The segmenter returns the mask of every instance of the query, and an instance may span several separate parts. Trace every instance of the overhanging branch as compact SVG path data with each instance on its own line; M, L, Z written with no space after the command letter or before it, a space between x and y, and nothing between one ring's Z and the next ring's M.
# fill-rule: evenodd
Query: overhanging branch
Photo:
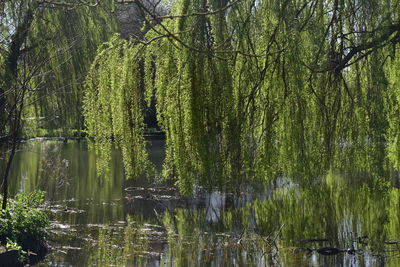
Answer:
M94 7L98 5L99 3L98 1L94 1L94 2L82 0L78 0L74 2L70 2L51 0L37 0L37 3L40 4L49 4L53 5L62 6L70 8L73 8L77 6L85 6Z

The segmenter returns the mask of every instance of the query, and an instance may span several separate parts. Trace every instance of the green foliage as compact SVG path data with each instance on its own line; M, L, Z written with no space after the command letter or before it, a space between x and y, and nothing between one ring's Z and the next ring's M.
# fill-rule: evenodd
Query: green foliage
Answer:
M385 177L389 168L399 168L399 127L398 40L399 4L395 1L310 1L306 3L299 1L249 0L225 3L212 0L181 1L172 3L171 14L175 18L164 20L146 34L147 44L131 44L114 39L115 47L108 42L100 51L94 65L95 72L87 77L88 91L85 111L88 125L97 140L99 153L108 161L112 137L121 142L118 133L136 130L137 125L127 122L130 115L118 116L115 110L124 115L119 98L120 90L113 93L123 79L115 81L116 73L125 73L119 69L129 67L136 70L132 76L138 82L141 78L137 61L130 61L123 55L135 50L135 58L144 59L144 96L149 102L152 97L156 98L159 123L167 136L164 176L175 178L182 193L191 194L196 184L211 189L237 191L254 181L264 181L280 175L289 175L301 180L310 180L333 169L346 169L368 171L375 177ZM143 96L135 91L125 96ZM135 161L138 153L129 155ZM124 159L127 166L132 163ZM97 90L92 88L109 88Z
M228 11L206 16L183 16L173 21L163 22L163 26L148 34L150 40L161 33L175 32L177 38L159 39L147 47L147 84L155 88L160 121L167 135L167 153L166 170L178 177L178 184L184 193L190 192L195 184L229 190L237 188L255 179L266 180L283 173L301 178L311 179L333 168L348 168L368 170L381 177L388 165L385 148L389 142L388 150L393 163L398 161L398 86L389 86L399 78L394 65L389 72L382 66L390 66L384 60L390 49L370 50L371 56L339 71L333 55L344 57L349 52L343 47L372 42L379 34L384 35L385 31L360 36L353 27L376 28L376 21L390 14L392 21L399 21L398 14L387 8L389 3L373 2L374 10L370 9L370 3L357 3L363 14L351 14L352 6L344 2L334 1L323 2L311 1L311 7L289 1L283 3L266 0L256 4L252 1L242 1L232 6ZM220 1L178 1L172 13L176 15L220 9ZM338 37L349 32L345 40ZM393 2L393 8L399 8Z
M141 106L141 89L140 66L141 57L139 53L141 49L130 45L128 41L121 40L116 36L108 42L102 45L86 79L86 88L84 102L84 106L85 122L90 136L94 138L96 154L99 156L97 164L99 172L103 173L107 170L111 155L111 150L112 142L119 148L121 148L125 169L127 177L133 178L141 174L150 167L147 158L147 153L143 136L143 116Z
M83 77L87 72L94 58L98 45L109 39L116 29L115 16L109 16L115 1L110 0L102 1L101 7L89 7L73 1L77 4L76 8L70 8L44 3L40 4L34 0L19 0L15 1L6 1L0 5L0 41L0 95L6 97L6 105L2 104L1 109L12 110L15 101L22 97L16 93L18 85L23 89L30 88L24 96L24 107L23 118L38 118L29 122L27 134L30 135L34 128L45 128L49 130L62 127L65 132L70 128L83 129L82 110L82 97ZM0 131L4 131L5 117L1 113L0 118ZM0 97L0 102L4 101Z
M83 129L82 109L83 87L83 78L87 73L94 58L99 45L109 39L116 29L116 24L114 18L110 13L114 4L111 0L102 1L101 7L87 7L83 6L72 9L47 7L40 11L35 9L37 18L31 29L28 42L34 47L32 54L39 56L35 67L39 67L41 74L32 79L31 87L36 89L30 96L28 102L33 104L26 109L26 116L40 117L43 119L36 121L36 127L46 128L50 130L57 128L63 128L63 135L67 135L69 129Z
M385 107L386 109L387 119L389 123L388 131L386 135L388 143L387 150L389 157L394 166L395 169L400 170L400 55L399 57L400 50L398 47L394 52L388 64L386 64L386 70L388 77L389 84L388 97L384 100L386 100Z
M9 204L6 210L0 210L0 240L3 245L9 244L16 244L24 250L36 250L38 243L44 242L44 238L47 236L46 229L49 224L49 220L45 212L40 209L39 206L44 200L44 193L38 191L28 194L22 193L18 194L14 200L10 200Z
M167 146L165 168L165 173L178 177L178 185L183 193L188 194L192 192L194 185L199 184L210 189L216 187L221 188L236 184L240 175L239 171L241 156L239 144L241 136L239 130L241 121L237 119L233 86L232 71L228 66L232 62L231 58L218 58L214 51L217 47L222 50L231 48L229 44L224 43L227 27L225 19L211 19L205 16L181 18L167 24L170 32L179 32L179 41L171 39L165 39L152 43L146 50L146 65L155 64L155 75L146 75L147 84L153 83L156 91L157 107L159 114L158 119L167 135ZM177 13L198 12L206 8L206 1L184 1L175 7ZM152 38L157 32L149 32L148 39ZM165 32L160 26L157 31ZM217 2L211 4L218 6ZM215 38L212 42L211 35Z

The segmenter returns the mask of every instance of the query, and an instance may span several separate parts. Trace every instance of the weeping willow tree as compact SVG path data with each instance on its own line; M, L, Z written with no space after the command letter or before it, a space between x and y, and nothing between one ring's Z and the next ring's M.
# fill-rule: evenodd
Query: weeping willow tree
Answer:
M30 87L26 99L27 104L22 117L26 118L24 131L30 136L38 134L37 128L52 130L57 128L72 129L83 129L81 112L82 100L82 86L83 78L93 60L98 45L107 40L116 29L114 18L110 15L113 5L113 1L102 1L101 6L82 1L71 1L67 2L49 1L20 0L1 3L1 53L6 60L3 65L9 78L4 78L4 81L11 81L13 76L19 71L18 66L24 57L32 74L29 78ZM6 88L11 86L4 84L0 90L5 92L0 99L2 111L12 102L12 97L8 97ZM1 128L0 132L5 132L6 118L2 115L8 113L6 109L0 117Z
M207 0L180 0L172 3L169 16L157 16L138 1L138 6L147 14L151 29L143 40L131 46L144 50L136 56L145 59L145 88L148 100L154 93L157 103L158 119L167 136L164 175L175 177L182 193L190 193L196 184L210 189L237 190L253 181L264 180L277 175L289 175L310 181L330 169L339 168L356 171L368 171L377 176L384 176L388 168L399 168L399 100L398 49L400 38L400 2L395 0L379 1L312 1L239 0L235 1ZM101 131L110 131L113 122L111 118ZM109 87L99 87L98 96ZM112 131L105 136L113 136Z
M111 148L112 142L121 150L127 177L136 177L149 167L147 160L147 155L143 135L143 115L141 109L141 88L140 47L130 46L128 41L121 40L116 36L108 42L102 45L100 52L96 57L86 79L86 92L84 102L84 111L86 115L85 121L90 135L94 138L95 144L94 148L98 157L97 167L100 174L104 174L107 169L111 156Z
M31 135L41 134L36 129L43 129L51 134L53 130L62 131L58 134L69 135L68 129L80 130L84 128L82 116L83 82L86 74L96 54L98 46L109 39L116 30L116 24L112 15L113 1L102 1L101 5L93 6L88 5L82 6L59 6L52 4L45 5L40 12L40 16L30 30L31 39L35 47L33 53L37 53L46 64L42 68L41 73L48 73L42 77L35 77L33 87L38 91L29 99L32 103L28 116L37 118L30 123Z
M184 192L190 192L194 184L199 184L209 187L215 186L222 187L231 182L224 177L230 177L236 181L240 172L240 122L235 119L237 110L235 101L231 64L231 55L219 54L214 53L216 48L229 51L232 49L231 44L224 40L229 32L223 11L216 16L199 16L183 17L169 23L164 30L179 33L177 38L162 40L149 46L147 50L147 65L153 66L151 61L155 56L155 73L147 76L147 83L149 87L153 83L156 90L157 106L159 113L159 121L167 134L166 171L170 171L172 175L179 177L178 182L180 189ZM221 2L194 1L187 1L175 7L178 14L185 14L207 10L209 3L215 10L223 7ZM156 30L148 34L158 34ZM151 68L146 71L151 72Z
M8 194L8 176L15 153L24 132L31 127L44 127L38 123L40 115L49 121L61 117L59 123L63 123L67 127L79 127L79 111L80 91L79 80L90 65L98 44L106 40L113 26L112 20L105 16L104 7L111 7L112 1L102 1L102 8L96 9L96 5L91 2L81 1L69 1L65 2L55 1L17 0L17 1L0 1L0 131L0 141L5 143L5 147L1 152L0 159L5 161L5 168L1 170L3 199L2 209L6 209ZM56 106L58 110L48 108L48 106ZM98 25L106 25L101 29L97 29ZM67 117L59 114L71 114ZM89 42L85 37L91 37ZM75 107L69 108L72 103Z
M388 146L387 150L389 157L394 166L396 170L400 170L400 102L400 55L399 57L400 50L398 46L393 52L392 56L386 66L385 72L387 76L389 82L388 87L388 96L385 100L385 105L388 124L387 138Z

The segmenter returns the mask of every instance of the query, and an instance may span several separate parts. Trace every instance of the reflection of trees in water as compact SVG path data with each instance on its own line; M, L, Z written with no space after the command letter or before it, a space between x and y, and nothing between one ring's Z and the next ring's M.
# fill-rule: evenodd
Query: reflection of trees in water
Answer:
M62 144L58 142L40 142L32 141L22 145L20 149L17 153L11 169L10 177L11 185L10 189L12 193L15 193L21 191L31 192L35 190L42 190L47 192L47 198L52 199L55 192L70 184L72 179L70 172L71 165L70 159L65 153L62 148Z
M384 181L372 178L354 185L339 177L329 177L316 186L275 189L272 198L263 200L258 199L240 208L223 208L221 196L211 195L205 209L194 210L186 209L175 209L173 213L165 213L163 222L168 234L168 248L165 263L175 262L179 266L220 265L236 263L257 266L271 265L275 263L286 265L299 265L321 264L325 266L344 265L348 263L365 264L369 261L376 267L384 263L395 267L400 261L400 250L390 242L398 239L400 231L400 196L399 189L392 188ZM316 251L310 253L307 248L314 249L330 246L343 250L338 255L326 257L319 256ZM317 241L311 242L306 240L326 238L326 241ZM355 249L355 254L346 253L346 249Z
M62 150L62 146L58 143L43 143L41 147L40 157L40 161L39 165L40 167L39 171L44 179L42 179L42 183L52 181L55 185L57 189L64 186L69 186L71 178L69 175L69 160L63 157Z
M90 255L88 255L88 265L93 266L105 267L112 266L145 266L147 261L146 252L148 249L148 245L149 237L146 231L145 226L137 223L138 219L130 216L127 216L127 224L122 232L118 231L113 231L113 228L99 228L97 244L96 248L92 250Z
M13 164L12 175L12 184L11 188L13 193L20 191L30 192L38 189L46 192L46 199L50 201L52 205L60 205L64 208L72 209L85 210L85 216L75 216L68 214L64 214L58 218L61 222L76 223L100 223L123 219L123 206L115 204L123 198L123 192L120 190L123 188L124 178L121 160L118 153L114 152L111 164L112 166L106 176L100 179L96 172L96 154L87 150L86 142L70 142L66 144L54 141L44 141L42 142L30 142L23 145ZM109 205L103 205L103 203L109 203Z
M140 265L139 260L150 252L158 255L145 258L149 261L168 264L174 262L176 266L230 265L234 262L239 265L260 266L276 264L302 266L311 265L313 259L321 266L348 265L352 260L361 265L370 259L374 266L380 266L383 258L389 266L396 266L399 262L397 245L384 243L398 240L400 231L400 194L398 188L392 188L389 182L365 174L341 176L333 174L312 184L300 184L284 176L276 180L257 197L255 192L245 193L239 198L217 192L200 194L201 200L191 202L187 205L182 204L183 199L163 199L164 195L175 195L176 191L167 189L153 191L150 198L134 199L135 209L130 209L131 204L122 206L124 182L121 161L118 156L114 158L110 175L103 179L96 176L95 155L74 143L42 143L24 149L15 162L15 169L27 176L25 189L43 188L48 192L47 197L56 201L61 210L57 215L57 221L75 228L82 227L77 234L72 231L70 240L60 242L69 246L76 241L76 235L97 238L97 227L92 232L84 228L91 224L100 224L106 228L109 223L125 220L126 213L137 214L128 225L111 226L100 235L100 241L81 246L87 255L92 255L93 265L106 266L110 264L131 266ZM364 250L364 254L358 254L352 258L350 254L342 253L333 257L321 257L314 251L310 257L302 247L316 248L329 245L344 249L349 248L354 238L369 235L355 244ZM145 205L146 201L157 204L160 200L166 207L155 218L154 213L155 205ZM300 240L311 238L327 238L330 242L320 243L305 243ZM58 187L57 175L67 175L65 185ZM144 223L154 223L157 218L164 229L149 226ZM68 257L80 256L87 263L87 257L83 257L81 252L72 252ZM85 210L85 213L74 213L73 207ZM68 159L68 165L62 159ZM138 196L140 192L135 192L134 196ZM64 211L65 204L69 210ZM66 262L74 262L72 258Z

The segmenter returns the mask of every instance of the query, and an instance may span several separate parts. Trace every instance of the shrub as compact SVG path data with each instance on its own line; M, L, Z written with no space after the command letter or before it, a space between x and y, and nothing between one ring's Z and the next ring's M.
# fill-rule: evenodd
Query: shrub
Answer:
M10 200L7 209L0 211L0 243L5 246L9 243L14 242L20 246L23 250L28 251L28 250L36 252L42 251L45 247L44 242L46 235L46 228L49 224L49 220L45 212L39 209L39 205L44 202L44 193L39 191L38 192L28 193L21 193L16 196L14 200Z

